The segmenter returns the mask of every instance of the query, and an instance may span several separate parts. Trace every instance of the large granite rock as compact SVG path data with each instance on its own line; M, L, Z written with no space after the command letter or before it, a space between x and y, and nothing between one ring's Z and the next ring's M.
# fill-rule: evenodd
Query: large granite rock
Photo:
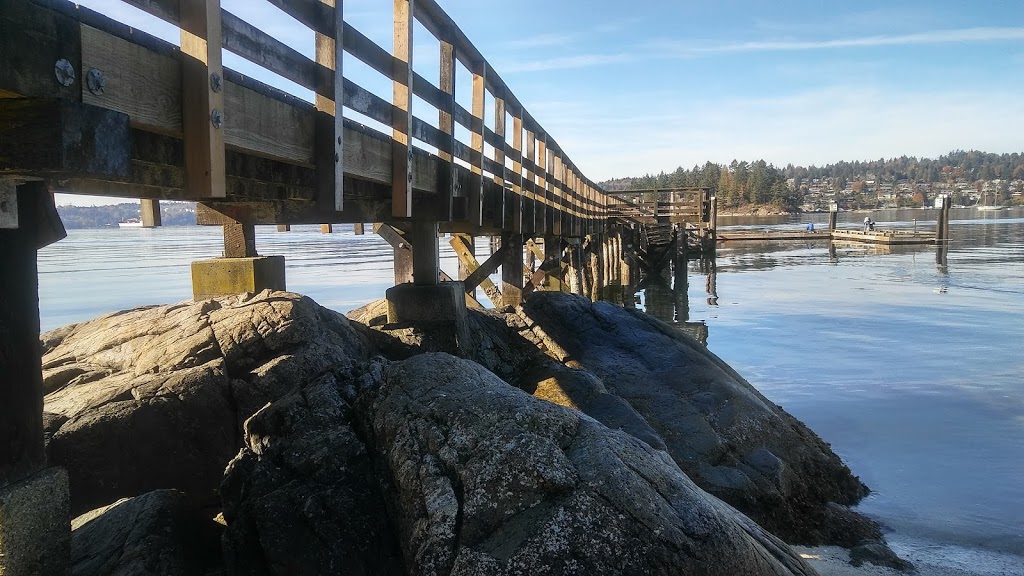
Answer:
M159 490L133 498L125 499L79 516L72 523L71 576L196 576L217 568L219 561L217 542L217 526L210 520L203 518L183 494L174 490Z
M505 312L470 310L466 319L473 337L457 353L486 367L511 384L535 396L583 412L612 429L620 429L669 454L698 485L740 509L762 525L791 542L852 546L865 539L882 539L877 524L847 508L869 492L815 433L764 397L730 367L687 334L638 311L559 292L536 292L519 308ZM413 327L391 327L380 318L385 305L379 301L349 313L349 317L372 328L370 336L381 351L393 359L404 359L431 349L431 335Z
M666 455L622 432L612 431L581 413L537 399L507 384L477 364L445 354L427 353L399 363L375 365L360 382L346 383L325 378L261 411L246 424L247 446L229 469L225 486L229 557L238 559L228 573L249 574L399 573L432 575L579 574L814 574L799 557L749 519L696 487ZM395 545L401 550L402 566L391 555Z
M869 492L822 440L807 427L767 399L724 362L691 337L643 313L567 294L543 292L532 295L509 323L519 331L524 324L532 329L539 347L567 366L583 369L600 379L603 389L631 405L661 441L651 446L663 446L683 471L700 487L728 502L786 541L811 544L832 543L839 537L829 523L843 514L857 516L844 508L837 510L830 502L851 506ZM581 393L578 387L554 382L546 396L553 401L574 406L613 427L619 426L602 410L588 410L588 393ZM861 531L843 538L880 538L877 527L867 520L847 523Z
M296 294L266 291L258 294L119 312L42 335L48 454L51 463L67 468L70 475L73 512L79 513L116 500L161 488L179 488L197 502L217 504L216 492L226 464L241 447L241 423L262 406L321 374L346 373L362 365L369 353L369 345L344 316L323 308L311 300Z

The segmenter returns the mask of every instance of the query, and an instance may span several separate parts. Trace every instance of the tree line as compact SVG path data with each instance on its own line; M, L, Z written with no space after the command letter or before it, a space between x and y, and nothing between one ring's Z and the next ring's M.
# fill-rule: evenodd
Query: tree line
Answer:
M709 188L721 206L732 208L754 205L766 205L790 212L797 211L802 202L805 191L800 185L817 179L828 180L838 191L850 184L871 180L893 182L904 180L929 183L1002 179L1007 180L1024 179L1024 153L998 154L958 150L934 159L903 156L896 158L867 161L840 162L819 167L789 165L780 168L761 160L751 162L734 160L728 165L709 162L689 169L681 167L669 173L612 179L601 184L607 190L623 190L698 186Z
M57 211L66 229L117 227L119 222L140 218L140 206L138 202L109 205L93 206L57 206ZM161 218L163 226L191 226L196 224L195 203L161 202Z

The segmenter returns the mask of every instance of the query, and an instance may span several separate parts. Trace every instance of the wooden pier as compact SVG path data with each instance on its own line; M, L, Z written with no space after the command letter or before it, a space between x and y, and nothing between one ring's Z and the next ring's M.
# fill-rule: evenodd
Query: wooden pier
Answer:
M43 470L36 250L65 236L53 202L53 193L132 197L144 201L143 222L159 226L159 200L197 200L197 223L223 227L223 252L193 265L194 297L285 287L284 258L257 252L255 225L319 224L326 233L337 223L368 224L394 249L395 288L389 291L389 322L431 319L456 322L481 288L495 306L516 305L532 290L564 290L599 298L608 286L635 287L689 252L714 249L714 201L703 188L608 193L588 177L522 103L455 22L434 0L393 0L393 47L383 49L345 20L342 2L335 0L267 0L310 30L316 41L313 60L220 6L219 0L124 0L180 30L180 48L67 0L0 0L0 262L3 272L0 353L0 493ZM222 66L225 49L316 94L312 103ZM345 54L358 60L391 83L391 94L377 95L345 77L342 64ZM438 241L447 234L461 259L459 279L449 278L439 270ZM30 574L40 560L3 550L0 538L0 573ZM413 48L415 21L436 39L439 50L424 54ZM414 71L413 62L424 58L439 62L440 76L428 80ZM481 263L472 255L476 237L494 238L494 253ZM471 101L459 102L455 86L460 66L472 81ZM20 535L40 542L67 542L58 521L55 534ZM434 108L430 120L412 115L414 97ZM50 511L60 517L60 498L54 498ZM487 278L501 267L500 286ZM60 574L60 567L43 566L43 573ZM36 529L4 524L3 530Z

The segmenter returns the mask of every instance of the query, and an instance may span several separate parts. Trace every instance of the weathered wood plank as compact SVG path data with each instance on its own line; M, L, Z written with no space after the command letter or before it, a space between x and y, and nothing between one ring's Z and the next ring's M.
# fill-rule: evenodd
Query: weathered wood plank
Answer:
M228 81L224 87L225 122L223 132L224 144L229 148L247 152L255 155L310 167L314 166L314 141L316 133L316 118L313 113L291 106L276 99L266 97L253 90Z
M103 75L105 86L99 94L82 87L83 102L120 111L130 116L133 126L180 136L182 128L182 96L180 63L173 57L154 52L136 44L83 24L81 28L83 68L87 71L95 69Z
M23 0L0 0L0 54L3 60L0 66L0 90L12 95L80 100L84 72L80 69L81 55L79 24L72 18L40 7ZM68 79L67 83L60 82L55 75L55 64L62 60L67 62L73 77Z
M15 99L0 99L0 173L41 176L46 175L59 176L126 177L131 173L132 139L128 116L98 107L67 100Z

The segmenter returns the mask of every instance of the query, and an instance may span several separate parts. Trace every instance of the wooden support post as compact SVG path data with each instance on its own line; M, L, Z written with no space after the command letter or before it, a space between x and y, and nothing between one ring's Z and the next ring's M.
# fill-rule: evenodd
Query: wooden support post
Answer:
M332 234L333 232L333 224L321 224L321 233L326 234Z
M392 243L393 253L394 283L396 285L414 282L414 265L413 248L405 233L384 223L378 231L381 236L386 238L384 234L384 230L389 229L393 230L399 237L398 243Z
M504 258L502 264L502 299L505 306L517 306L522 302L525 283L523 271L524 263L523 238L521 234L507 233L502 236L502 245L504 249Z
M411 259L415 248L407 239L403 232L387 224L381 224L373 226L376 233L389 244L396 253L396 260L399 260L398 255L402 254L402 260ZM482 308L479 302L467 293L466 298L466 306L472 308ZM443 282L454 282L454 280L442 271L439 271L439 280Z
M278 232L288 232L291 230L291 226L287 224L278 224L276 228Z
M710 247L713 252L716 248L717 236L718 201L716 196L712 196L710 200L711 205L710 212L711 210L710 219Z
M365 228L363 223L353 223L353 234L358 236L365 235Z
M488 277L492 273L499 267L505 254L500 251L494 254L482 265L478 264L471 248L466 242L465 237L456 234L450 241L451 245L460 261L460 276L463 265L469 272L466 277L462 280L465 284L465 289L468 295L474 293L477 286L482 288L495 307L502 307L501 293Z
M223 198L226 194L224 134L225 113L223 85L221 8L219 0L181 0L179 21L182 59L182 124L184 139L186 190L189 195L199 198Z
M37 250L64 235L47 233L48 230L63 231L51 197L43 182L33 182L15 187L0 182L0 201L5 204L6 212L16 215L16 224L5 218L0 233L0 363L0 488L20 480L41 469L45 464L44 442L42 416L43 406L37 261Z
M255 234L255 226L251 224L246 224L235 222L223 224L224 258L250 258L258 256L256 249Z
M398 218L412 218L412 151L411 132L412 122L413 72L412 65L414 0L394 0L393 99L392 129L392 216Z
M469 195L469 221L476 226L481 226L483 221L483 195L484 181L483 176L484 154L484 140L485 124L484 120L486 92L486 72L487 66L485 62L480 62L474 65L473 75L472 98L472 145L474 161L472 167L472 174Z
M144 228L151 228L160 226L162 225L159 200L153 199L142 199L140 206L140 219Z
M556 291L561 291L562 287L562 252L561 239L553 234L544 235L544 260L542 264L542 269L547 276L547 290Z
M829 221L828 228L830 232L836 230L837 226L837 222L838 210L831 210L829 213Z
M465 194L458 185L456 165L453 160L455 151L456 141L454 129L454 116L456 107L455 90L456 68L456 57L454 45L444 39L440 39L440 64L439 87L444 95L443 106L439 110L439 129L443 135L438 152L440 160L446 164L441 166L440 190L437 202L439 207L438 220L449 221L456 218L465 219L467 212Z
M325 6L331 8L332 20L329 27L331 35L315 32L315 57L317 65L330 73L328 82L322 82L316 91L315 102L317 113L316 121L315 148L317 175L317 200L319 208L339 212L343 210L344 155L343 146L344 125L342 104L344 99L343 55L344 51L343 29L344 25L342 0L318 0Z
M438 235L438 224L434 221L424 221L414 220L411 238L413 249L413 273L414 283L418 286L430 286L437 285L439 280L439 258Z
M44 400L41 355L37 255L39 249L64 237L65 233L50 193L41 181L17 186L0 181L0 574L21 575L68 574L71 542L70 517L67 472L57 468L43 469L46 464L43 421Z

